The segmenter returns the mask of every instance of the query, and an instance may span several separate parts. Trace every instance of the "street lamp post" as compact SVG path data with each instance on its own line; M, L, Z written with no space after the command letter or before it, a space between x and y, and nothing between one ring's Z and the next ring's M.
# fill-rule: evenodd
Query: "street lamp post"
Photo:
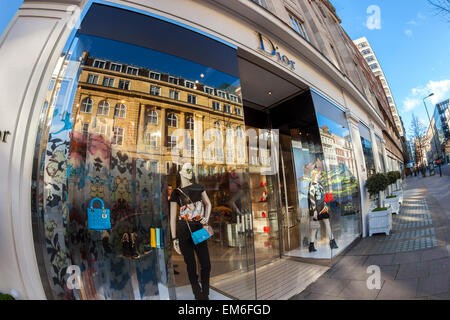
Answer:
M423 100L424 106L429 120L429 124L431 127L431 119L429 115L425 101L428 98L434 95L434 93L431 93L431 94L424 98ZM436 133L434 130L434 128L432 128L433 136L433 138L438 156L438 158L440 153L439 150L438 145L435 138L436 138ZM440 157L438 160L439 171L440 173L440 177L442 177L442 174L440 162ZM434 167L434 162L433 165Z

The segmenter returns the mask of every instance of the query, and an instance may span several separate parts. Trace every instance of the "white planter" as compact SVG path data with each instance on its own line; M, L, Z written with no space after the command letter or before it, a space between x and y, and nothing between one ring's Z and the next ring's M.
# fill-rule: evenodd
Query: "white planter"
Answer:
M392 210L391 212L395 214L399 214L400 212L400 205L399 201L400 201L398 196L394 197L396 198L386 198L385 201L385 206L390 206Z
M383 211L379 211L375 212L371 211L369 214L369 236L371 236L376 233L384 233L389 236L392 225L392 220L391 209L389 206L388 209Z
M399 198L398 201L400 205L401 206L403 202L403 189L399 189L401 190L395 191L392 193L397 196Z

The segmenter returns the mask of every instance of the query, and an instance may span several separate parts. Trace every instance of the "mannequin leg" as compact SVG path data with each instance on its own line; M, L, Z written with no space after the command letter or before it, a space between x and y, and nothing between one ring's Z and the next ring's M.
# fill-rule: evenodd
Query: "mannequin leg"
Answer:
M196 300L199 300L201 295L201 288L198 282L197 267L194 251L195 247L194 243L190 239L182 240L180 239L179 243L181 252L185 261L187 270L188 277L192 288L192 290Z
M329 219L324 219L323 222L325 223L326 231L326 235L329 240L333 240L334 238L332 233L331 226Z
M318 229L316 228L309 228L311 229L310 233L310 237L309 252L315 252L316 250L314 246L314 244L316 237ZM312 219L311 220L312 222Z
M209 290L210 274L211 268L209 252L207 244L207 240L195 246L195 249L200 265L201 282L202 296L201 298L207 300L209 295Z

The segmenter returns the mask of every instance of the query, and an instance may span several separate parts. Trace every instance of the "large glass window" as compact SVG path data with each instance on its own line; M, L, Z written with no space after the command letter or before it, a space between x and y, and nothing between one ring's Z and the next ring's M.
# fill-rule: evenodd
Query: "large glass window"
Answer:
M364 157L367 174L367 176L369 176L375 173L376 173L375 163L374 159L374 155L372 145L370 131L368 127L361 123L359 123L359 129L361 140Z
M57 299L193 299L184 258L172 249L171 238L169 200L174 189L181 187L179 172L185 163L191 163L195 183L201 185L211 202L210 224L216 233L208 242L211 271L210 275L211 293L217 285L216 297L222 292L238 298L252 299L256 298L251 204L245 138L244 133L226 135L226 125L219 134L214 127L215 121L223 121L229 128L244 127L244 116L237 114L219 114L211 108L214 96L199 89L188 102L187 95L193 90L182 86L177 87L177 101L167 99L171 88L181 79L190 79L201 88L219 89L221 98L231 94L238 98L228 102L232 111L242 107L236 50L205 36L158 19L122 9L94 3L87 12L80 28L62 54L55 85L50 87L51 107L44 109L36 147L36 164L34 173L33 226L40 273L47 297ZM112 80L104 80L105 86L94 86L85 82L94 67L100 79L111 79L110 73L122 71L119 85L112 86ZM102 219L108 219L111 225L101 230L90 225L92 199L102 200L92 203ZM80 287L68 285L69 275L79 274ZM227 280L240 275L243 280L230 287ZM184 39L188 39L194 45L186 47ZM120 32L102 33L119 27ZM98 24L98 16L103 17L102 24ZM147 31L158 30L158 35ZM114 116L109 112L114 105Z

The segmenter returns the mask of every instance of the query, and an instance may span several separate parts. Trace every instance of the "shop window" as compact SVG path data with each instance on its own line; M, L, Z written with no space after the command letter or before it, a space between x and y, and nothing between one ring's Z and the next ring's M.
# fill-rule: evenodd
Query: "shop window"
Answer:
M167 118L168 122L168 126L170 127L177 128L178 126L178 119L176 115L173 113L169 113L171 114L168 114Z
M118 88L124 90L130 90L130 82L131 81L127 80L120 79L119 82Z
M111 63L110 66L110 70L118 72L121 72L122 70L122 65L120 64L115 63Z
M115 118L126 118L126 106L124 104L120 103L118 103L115 108L114 115Z
M108 102L106 100L102 100L99 104L97 110L97 115L106 116L110 115L109 114L110 106Z
M124 128L116 127L113 128L113 133L111 141L111 144L114 145L122 146L123 145L124 137Z
M376 173L375 163L374 159L374 155L372 145L370 131L368 127L361 123L359 123L359 129L361 140L363 151L367 174L367 176L369 176L375 173Z
M137 68L128 66L126 70L126 73L132 75L136 75L134 76L138 75L138 73L139 69Z
M80 112L86 113L90 113L92 112L93 100L90 98L86 98L82 101L81 105Z
M151 95L160 96L161 92L161 88L157 86L151 85L150 89L150 93Z
M88 74L87 83L92 84L97 84L98 82L99 76L94 74Z

